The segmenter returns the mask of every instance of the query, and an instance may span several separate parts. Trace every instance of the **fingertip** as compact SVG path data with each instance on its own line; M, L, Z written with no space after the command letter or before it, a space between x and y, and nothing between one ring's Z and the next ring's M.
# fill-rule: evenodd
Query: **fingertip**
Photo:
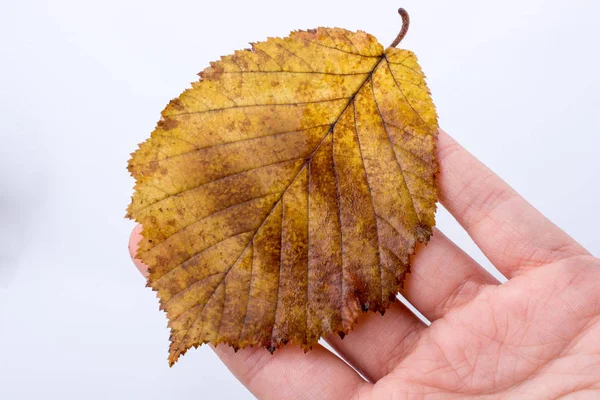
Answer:
M141 232L142 230L142 226L137 224L131 233L129 241L129 252L132 259L135 265L141 274L146 278L148 274L148 266L143 263L140 259L136 258L137 252L139 247L139 243L142 238Z
M438 138L437 136L438 142L438 157L441 159L438 161L442 162L446 155L445 152L446 148L450 146L457 145L457 143L447 132L440 128L438 130Z

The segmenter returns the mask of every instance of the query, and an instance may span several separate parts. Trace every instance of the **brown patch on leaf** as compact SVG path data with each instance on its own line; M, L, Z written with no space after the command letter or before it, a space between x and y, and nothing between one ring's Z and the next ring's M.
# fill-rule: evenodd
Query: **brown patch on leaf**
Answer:
M167 131L175 128L180 124L175 119L169 118L168 117L161 119L158 123L158 127L165 131Z

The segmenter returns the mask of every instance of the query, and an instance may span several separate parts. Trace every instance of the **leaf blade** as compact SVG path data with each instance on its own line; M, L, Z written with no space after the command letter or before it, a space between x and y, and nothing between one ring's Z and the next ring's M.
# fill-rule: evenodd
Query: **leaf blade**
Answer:
M321 27L317 31L294 32L286 39L271 39L221 59L200 74L202 79L169 104L151 138L133 155L128 168L136 180L136 190L127 214L143 225L139 257L150 266L149 285L157 291L172 331L169 361L171 365L190 348L207 342L229 344L237 348L258 344L271 350L289 342L309 348L324 334L349 332L361 310L385 311L399 289L416 243L428 241L433 224L437 195L435 149L437 116L422 73L411 51L383 48L371 35Z

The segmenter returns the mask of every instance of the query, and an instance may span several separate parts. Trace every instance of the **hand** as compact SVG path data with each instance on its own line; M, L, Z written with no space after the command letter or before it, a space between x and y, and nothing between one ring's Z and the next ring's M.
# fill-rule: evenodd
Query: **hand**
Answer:
M441 168L439 183L442 203L462 225L488 258L509 280L502 285L437 229L427 247L418 249L402 294L433 323L428 327L398 301L382 316L371 313L362 315L356 328L343 340L336 336L325 338L345 360L367 378L368 382L328 350L319 345L306 354L300 349L288 345L272 355L265 349L247 349L235 353L226 345L214 349L227 366L248 389L261 399L385 399L508 398L513 399L600 398L600 261L538 212L505 183L444 133L440 132L438 148ZM131 239L131 249L139 242L139 229L135 229ZM142 273L147 268L135 260Z

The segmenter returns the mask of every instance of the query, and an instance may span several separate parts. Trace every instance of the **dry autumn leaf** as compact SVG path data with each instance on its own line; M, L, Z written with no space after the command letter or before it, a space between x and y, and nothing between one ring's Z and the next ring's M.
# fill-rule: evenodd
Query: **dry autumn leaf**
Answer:
M417 242L429 241L437 202L435 149L438 122L425 78L412 52L391 47L384 49L369 33L319 27L315 30L292 32L289 37L268 39L222 59L200 73L201 79L167 105L155 130L133 155L128 167L137 184L127 215L143 225L142 240L137 256L151 268L147 284L157 292L171 328L170 365L190 348L205 343L225 343L237 348L255 345L273 350L289 342L309 349L323 335L348 333L362 310L384 312L400 289ZM403 14L404 26L397 43L406 31L407 17Z

